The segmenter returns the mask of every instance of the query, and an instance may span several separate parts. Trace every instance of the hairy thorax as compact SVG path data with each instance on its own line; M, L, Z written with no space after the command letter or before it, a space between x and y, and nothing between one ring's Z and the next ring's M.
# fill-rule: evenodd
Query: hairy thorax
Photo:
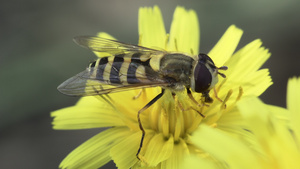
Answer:
M177 53L173 54L168 54L163 57L160 62L160 73L163 77L165 79L169 81L171 85L167 87L169 88L176 91L180 90L184 90L186 87L190 88L190 83L193 65L194 63L194 59L190 57L183 54L180 54Z

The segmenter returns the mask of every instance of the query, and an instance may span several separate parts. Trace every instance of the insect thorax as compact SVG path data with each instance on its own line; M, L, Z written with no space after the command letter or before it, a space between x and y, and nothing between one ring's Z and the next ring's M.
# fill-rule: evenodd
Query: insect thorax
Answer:
M174 90L182 90L186 88L184 87L190 87L190 80L192 72L193 65L195 61L194 60L194 59L189 56L183 55L185 54L175 53L167 54L162 57L160 61L160 73L163 77L165 79L169 81L170 85L168 87Z

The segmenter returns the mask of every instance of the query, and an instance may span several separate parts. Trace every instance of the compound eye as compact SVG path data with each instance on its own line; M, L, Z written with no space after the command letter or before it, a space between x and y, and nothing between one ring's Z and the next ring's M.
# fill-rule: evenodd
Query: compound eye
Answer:
M205 65L200 62L199 61L195 68L194 72L195 86L195 92L200 93L204 92L209 89L210 86L212 81L212 76L210 72Z

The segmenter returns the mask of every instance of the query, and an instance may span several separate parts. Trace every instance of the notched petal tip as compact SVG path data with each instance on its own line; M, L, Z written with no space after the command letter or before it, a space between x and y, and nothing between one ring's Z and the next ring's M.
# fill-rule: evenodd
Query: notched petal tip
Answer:
M243 33L243 31L235 26L236 25L231 25L226 31L218 42L209 53L208 55L213 59L216 65L222 65L231 57L235 50L238 44Z
M165 45L166 33L162 16L160 9L158 6L154 6L153 8L149 7L143 7L139 9L138 27L139 31L139 36L141 37L138 44L146 47L156 47L164 49Z
M199 44L200 34L199 23L197 15L195 11L193 10L185 10L185 8L178 6L175 10L173 17L173 20L171 25L169 42L168 46L168 50L172 51L176 51L189 53L194 54L198 54L199 50Z

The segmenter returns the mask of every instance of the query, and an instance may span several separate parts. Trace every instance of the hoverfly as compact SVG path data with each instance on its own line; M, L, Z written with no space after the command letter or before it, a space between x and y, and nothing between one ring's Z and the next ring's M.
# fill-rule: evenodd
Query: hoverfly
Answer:
M218 81L218 74L225 78L226 76L217 70L227 70L227 66L217 67L208 55L200 53L199 55L192 56L184 53L163 51L135 45L128 44L113 40L98 37L88 36L80 36L73 39L79 45L96 52L103 52L111 54L107 57L102 57L91 63L88 68L82 72L67 80L57 87L61 93L71 96L86 96L106 94L141 88L157 87L161 87L162 91L139 111L137 115L139 126L142 132L142 136L139 148L137 154L137 159L142 146L145 134L145 130L142 126L140 118L140 114L162 97L166 89L171 90L174 95L178 91L187 90L188 96L196 103L190 91L201 93L205 103L214 101L209 95L209 91L213 88Z

